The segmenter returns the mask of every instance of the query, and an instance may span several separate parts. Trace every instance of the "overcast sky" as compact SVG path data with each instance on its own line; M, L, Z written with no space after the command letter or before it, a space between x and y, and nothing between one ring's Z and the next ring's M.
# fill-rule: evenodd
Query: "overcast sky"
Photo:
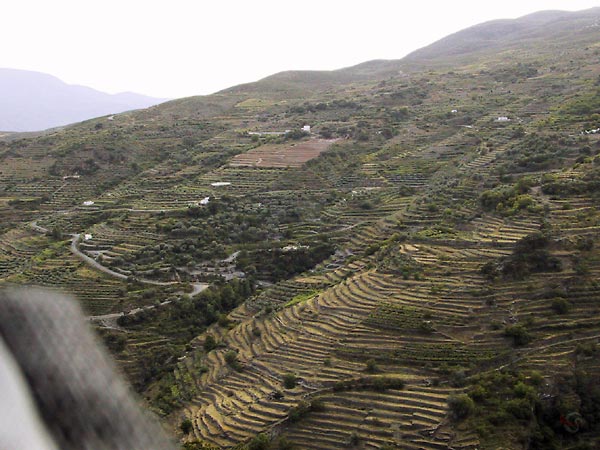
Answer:
M283 70L298 69L336 69L375 59L397 59L414 50L461 29L492 19L515 18L535 11L552 9L577 10L600 6L600 0L469 0L361 0L306 0L302 1L272 0L104 0L100 1L74 0L6 0L0 7L0 67L33 70L51 74L69 83L86 85L107 92L133 91L153 96L172 98L211 93L236 84L253 81Z

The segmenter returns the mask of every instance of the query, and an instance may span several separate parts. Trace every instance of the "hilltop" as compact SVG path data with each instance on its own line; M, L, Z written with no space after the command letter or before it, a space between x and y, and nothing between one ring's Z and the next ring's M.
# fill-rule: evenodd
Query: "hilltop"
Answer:
M0 68L0 97L3 101L0 105L0 131L22 132L27 131L38 131L65 125L100 116L124 112L130 110L146 108L166 100L153 98L134 93L127 92L111 95L84 86L68 85L57 78L43 73L5 68Z
M34 137L0 141L0 283L37 284L74 292L136 390L187 448L285 449L596 448L600 442L600 319L600 270L598 197L600 140L599 8L575 13L543 12L512 21L497 21L467 29L397 61L373 61L332 72L286 72L210 95L176 100L143 110L93 119Z

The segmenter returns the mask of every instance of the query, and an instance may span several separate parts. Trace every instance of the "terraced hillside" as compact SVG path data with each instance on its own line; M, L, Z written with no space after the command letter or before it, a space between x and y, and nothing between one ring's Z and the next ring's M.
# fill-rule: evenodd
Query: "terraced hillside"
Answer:
M42 137L0 141L0 283L37 283L75 293L134 386L186 448L360 449L591 448L600 445L599 287L598 216L600 74L599 9L584 12L534 15L509 23L483 24L399 61L377 61L336 72L285 73L206 97L175 101L140 112L95 119ZM507 34L502 50L488 39L498 28ZM310 123L310 136L300 131Z

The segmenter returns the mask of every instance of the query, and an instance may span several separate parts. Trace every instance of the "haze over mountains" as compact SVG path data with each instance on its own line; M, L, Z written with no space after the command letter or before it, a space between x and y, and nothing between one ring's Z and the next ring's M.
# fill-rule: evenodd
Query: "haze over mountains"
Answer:
M130 110L145 108L161 103L166 100L128 92L109 94L87 87L67 84L55 77L44 73L13 69L0 68L0 130L21 132L30 131L37 131L73 123L108 114L118 113Z
M600 282L600 8L572 13L551 11L478 25L451 35L400 60L376 60L336 71L288 71L209 95L177 99L146 110L99 118L34 136L0 137L0 285L35 284L72 292L89 315L131 383L186 449L426 449L600 449ZM310 136L299 132L310 124Z

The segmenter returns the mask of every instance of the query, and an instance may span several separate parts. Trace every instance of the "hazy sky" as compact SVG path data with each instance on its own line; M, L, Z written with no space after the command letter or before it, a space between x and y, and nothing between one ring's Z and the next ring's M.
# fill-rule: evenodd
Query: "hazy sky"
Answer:
M69 83L85 85L108 92L133 91L154 96L171 98L210 93L237 84L256 80L279 71L293 69L337 69L373 59L397 59L446 35L487 20L518 17L535 11L552 9L577 10L600 6L600 0L470 0L408 0L306 0L302 1L272 0L104 0L100 1L74 0L7 0L0 5L0 67L34 70L49 73Z

